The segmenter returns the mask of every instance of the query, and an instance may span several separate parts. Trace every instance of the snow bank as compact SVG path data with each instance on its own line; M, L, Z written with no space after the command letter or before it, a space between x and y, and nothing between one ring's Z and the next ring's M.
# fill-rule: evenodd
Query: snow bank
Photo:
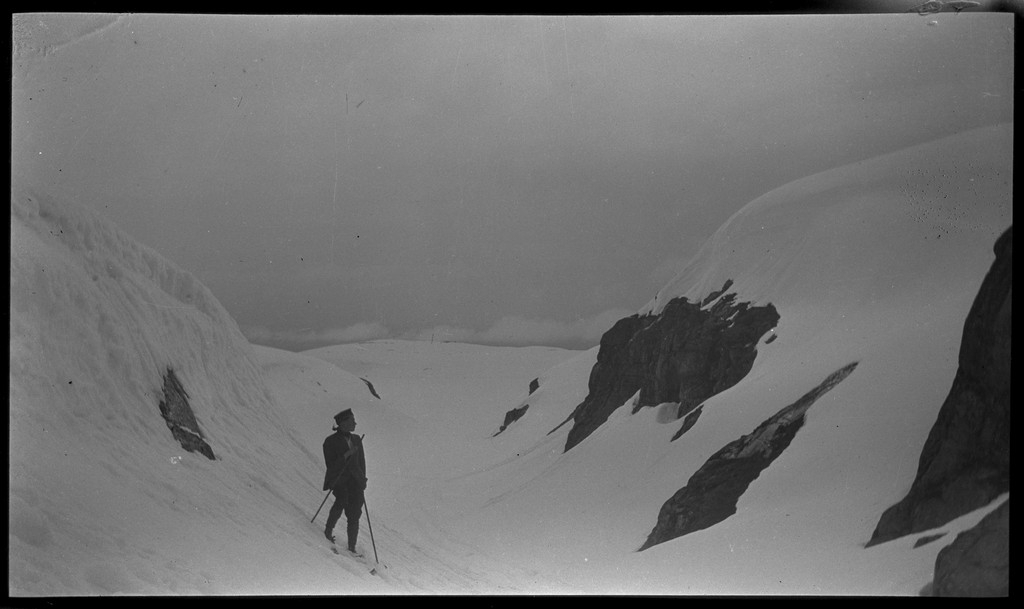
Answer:
M341 576L321 559L315 528L303 528L321 496L321 456L303 443L265 383L260 364L234 322L209 291L192 276L90 212L17 187L12 193L9 585L12 594L271 593L317 589L380 589L380 582L366 580L365 570ZM217 459L182 450L159 413L164 373L172 368L189 394L193 411ZM282 528L310 532L309 540L276 541Z

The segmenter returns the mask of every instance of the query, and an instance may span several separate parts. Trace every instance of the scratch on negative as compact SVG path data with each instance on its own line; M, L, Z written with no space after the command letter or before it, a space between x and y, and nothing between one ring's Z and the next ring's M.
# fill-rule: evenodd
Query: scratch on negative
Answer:
M563 43L567 73L570 83L569 98L571 114L574 118L574 106L572 92L571 70L569 63L567 44L567 36L565 24L566 20L563 18L562 28L563 32Z

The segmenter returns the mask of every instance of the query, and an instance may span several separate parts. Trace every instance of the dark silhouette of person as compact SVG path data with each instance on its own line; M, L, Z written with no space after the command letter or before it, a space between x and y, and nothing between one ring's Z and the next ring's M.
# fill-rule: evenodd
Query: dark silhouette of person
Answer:
M356 545L360 518L364 501L364 491L367 483L365 461L361 436L353 434L356 424L352 409L347 409L334 416L335 423L334 433L326 438L323 444L323 452L327 470L325 476L323 490L331 490L336 499L329 513L325 530L325 536L334 543L333 529L343 512L347 519L347 531L348 551L357 554Z

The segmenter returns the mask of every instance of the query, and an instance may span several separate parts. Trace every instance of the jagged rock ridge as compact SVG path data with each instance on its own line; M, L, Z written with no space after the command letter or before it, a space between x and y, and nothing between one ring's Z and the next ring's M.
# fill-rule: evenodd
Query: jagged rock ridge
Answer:
M858 362L852 362L830 375L816 387L765 421L749 434L731 442L715 453L691 476L686 485L675 493L660 509L656 524L639 550L644 550L658 544L717 524L735 513L738 500L750 485L789 445L804 422L806 412L815 401L847 377L857 366Z
M923 447L916 477L906 497L883 513L868 544L872 545L939 526L989 503L1009 488L1012 258L1012 225L996 242L994 249L996 257L966 318L959 356L959 366L949 393Z
M634 315L620 320L602 336L596 363L591 371L588 396L559 427L573 419L573 426L568 435L564 451L570 450L607 420L610 414L640 391L633 410L668 402L680 403L677 417L683 417L708 398L734 385L748 373L756 356L756 346L761 337L778 323L779 315L773 305L756 306L737 301L734 293L725 294L733 282L728 280L720 291L710 294L700 303L692 303L682 296L669 301L660 314Z
M169 368L164 377L163 391L164 399L160 401L158 405L160 412L173 436L186 451L197 452L212 460L216 459L212 449L206 441L188 401L188 395L173 369Z

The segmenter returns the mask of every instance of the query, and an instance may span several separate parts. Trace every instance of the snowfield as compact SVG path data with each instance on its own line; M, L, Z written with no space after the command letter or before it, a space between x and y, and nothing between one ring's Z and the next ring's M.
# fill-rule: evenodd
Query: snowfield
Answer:
M638 411L621 407L595 432L567 453L563 451L570 424L555 429L587 395L587 381L598 352L386 340L293 353L249 344L215 297L193 276L90 212L18 184L12 190L9 526L9 593L13 596L114 595L475 594L830 594L915 595L930 582L937 552L1008 497L933 530L864 549L881 512L904 496L913 479L921 447L955 375L963 321L993 257L992 244L1011 223L1012 123L967 132L805 178L763 195L734 215L640 313L658 312L674 296L699 300L731 279L739 300L774 304L781 317L770 343L762 338L752 370L740 383L706 401L701 418L681 439L669 441L679 427L672 403ZM745 434L852 361L858 368L812 406L791 445L746 489L734 514L719 524L638 552L664 503L716 450ZM365 442L369 483L360 539L364 560L331 554L322 532L328 506L310 523L323 498L321 442L330 432L334 413L352 407ZM216 461L181 449L158 410L166 370L175 370ZM529 404L524 416L494 437L508 410ZM917 539L940 532L940 539L914 549Z

